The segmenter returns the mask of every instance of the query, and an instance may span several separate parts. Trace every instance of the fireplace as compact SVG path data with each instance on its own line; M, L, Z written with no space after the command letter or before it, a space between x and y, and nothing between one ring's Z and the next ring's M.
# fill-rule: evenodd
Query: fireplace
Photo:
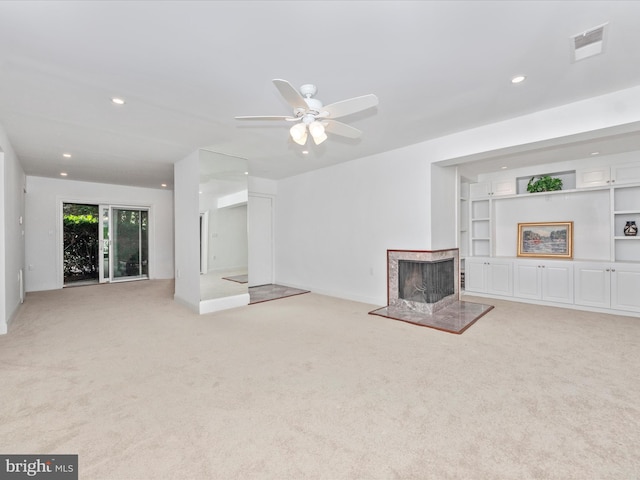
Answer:
M460 301L459 253L457 249L431 251L415 251L387 250L388 286L388 305L369 312L371 314L460 335L475 322L494 307L490 305Z
M406 310L431 314L459 300L459 256L458 249L432 251L410 251L388 250L388 305L391 310Z

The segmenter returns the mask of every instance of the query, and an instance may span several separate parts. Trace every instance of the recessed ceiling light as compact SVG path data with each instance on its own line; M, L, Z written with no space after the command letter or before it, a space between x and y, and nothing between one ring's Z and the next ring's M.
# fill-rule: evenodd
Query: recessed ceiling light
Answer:
M501 169L506 169L509 167L505 166L502 166Z
M167 184L163 183L162 185L161 183L161 187L167 187Z
M112 103L119 105L124 105L125 103L126 102L122 99L117 97L114 97L111 99Z
M68 174L66 172L62 172L61 171L60 176L66 177Z
M69 153L63 153L63 157L67 158L71 158L71 154Z
M593 151L595 152L591 152L591 155L597 155L601 152L597 151Z
M304 150L303 149L302 154L307 155L309 152L310 151Z
M245 171L244 174L247 175L250 173L247 171Z
M522 75L517 75L512 78L511 81L513 84L517 84L523 82L526 78L526 76Z

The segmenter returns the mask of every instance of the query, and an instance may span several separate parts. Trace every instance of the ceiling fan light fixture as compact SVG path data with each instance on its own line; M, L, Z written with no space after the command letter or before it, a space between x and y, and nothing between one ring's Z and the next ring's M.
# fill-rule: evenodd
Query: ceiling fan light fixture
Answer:
M306 131L302 137L298 139L294 138L294 140L297 144L302 146L306 144L307 138L308 136Z
M316 145L320 144L328 138L326 134L324 125L321 122L315 121L309 125L309 131L311 134Z
M326 134L323 133L321 136L314 136L312 137L314 141L315 144L318 145L325 141L328 138Z
M292 138L297 144L302 145L306 144L307 136L306 125L303 123L298 123L292 126L290 130L290 134Z

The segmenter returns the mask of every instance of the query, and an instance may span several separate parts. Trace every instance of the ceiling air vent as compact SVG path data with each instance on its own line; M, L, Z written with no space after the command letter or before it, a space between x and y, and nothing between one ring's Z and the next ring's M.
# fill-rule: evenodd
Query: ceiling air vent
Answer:
M571 38L572 44L572 59L574 62L603 53L605 34L605 24L591 29L576 35Z

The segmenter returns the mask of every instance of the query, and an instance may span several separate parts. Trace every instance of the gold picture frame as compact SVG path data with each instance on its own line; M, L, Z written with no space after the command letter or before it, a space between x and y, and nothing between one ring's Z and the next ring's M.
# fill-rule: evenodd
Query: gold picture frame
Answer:
M569 259L573 258L573 221L566 222L548 222L526 223L518 223L518 238L517 257L523 257L550 258L562 258Z

